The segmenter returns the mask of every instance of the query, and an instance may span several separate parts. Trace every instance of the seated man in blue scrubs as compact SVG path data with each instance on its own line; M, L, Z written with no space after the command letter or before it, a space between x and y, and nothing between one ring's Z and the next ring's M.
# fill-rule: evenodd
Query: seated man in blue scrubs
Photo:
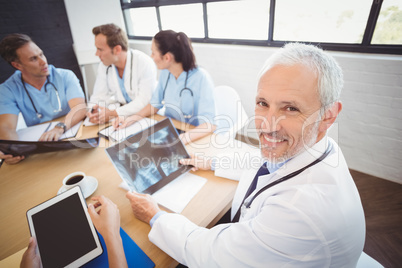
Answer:
M5 37L0 43L0 53L2 57L6 61L17 70L10 78L0 85L0 139L13 140L18 140L16 129L19 113L21 113L27 125L30 126L52 120L60 117L66 115L65 120L46 132L40 137L40 141L57 141L65 131L75 125L85 117L86 110L86 106L83 92L78 79L71 70L59 69L47 64L47 60L41 49L33 42L29 36L22 34L12 34ZM9 164L14 164L24 159L24 156L19 156L5 155L0 151L0 159Z

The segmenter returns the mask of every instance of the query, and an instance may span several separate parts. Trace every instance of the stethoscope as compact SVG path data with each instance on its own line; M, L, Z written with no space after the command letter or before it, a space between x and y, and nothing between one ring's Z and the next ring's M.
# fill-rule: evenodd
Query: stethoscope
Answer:
M130 65L130 91L132 91L132 77L133 69L132 71L133 63L133 53L130 49L131 56ZM107 77L108 75L109 70L112 66L113 65L109 65L106 70L106 81L108 90L110 90L110 89Z
M54 111L52 112L57 113L62 111L61 102L58 91L57 87L51 82L48 80L49 76L47 76L46 81L44 88L46 93L48 92L47 89L48 84L52 85L55 91L58 103L59 108L54 110ZM43 117L43 114L39 113L39 112L36 107L25 85L22 75L21 76L21 81L26 92L31 102L36 114L37 118L40 119Z
M280 183L290 179L296 176L305 170L316 164L320 162L328 156L332 149L332 144L330 143L328 147L324 153L318 158L314 161L306 166L283 177L265 186L258 191L246 204L244 199L243 204L239 210L238 210L233 219L232 222L236 222L239 220L241 212L245 212L248 208L249 209L252 203L261 193L270 188Z
M184 112L183 114L184 118L189 119L194 115L194 98L193 91L189 88L187 87L188 73L189 72L186 72L186 76L184 88L182 89L181 90L179 95L180 99L180 109L182 106L182 98L181 98L183 91L188 90L190 93L193 101L192 112L190 115L184 115ZM170 73L171 75L170 71L164 88L163 93L161 104L164 105L165 105L165 94L170 77Z

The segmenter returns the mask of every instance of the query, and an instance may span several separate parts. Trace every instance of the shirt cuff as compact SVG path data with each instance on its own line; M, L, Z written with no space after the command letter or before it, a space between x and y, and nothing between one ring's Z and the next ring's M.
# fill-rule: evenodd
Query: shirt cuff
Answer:
M156 220L162 215L168 213L164 211L158 211L160 212L156 213L150 221L150 223L149 223L151 227L151 229L153 225Z

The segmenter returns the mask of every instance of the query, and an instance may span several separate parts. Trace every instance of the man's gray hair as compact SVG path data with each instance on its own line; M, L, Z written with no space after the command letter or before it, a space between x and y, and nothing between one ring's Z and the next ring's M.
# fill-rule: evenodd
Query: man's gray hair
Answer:
M288 43L272 55L265 63L260 73L259 78L260 78L269 70L278 65L287 66L302 65L308 68L317 75L318 81L317 88L320 96L321 106L321 112L323 112L328 106L337 101L339 101L342 88L343 88L343 75L342 70L333 57L316 46L299 43Z

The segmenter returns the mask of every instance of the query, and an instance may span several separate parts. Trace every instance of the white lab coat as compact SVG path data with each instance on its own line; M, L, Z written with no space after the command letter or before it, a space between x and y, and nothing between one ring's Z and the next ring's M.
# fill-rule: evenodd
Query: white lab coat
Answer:
M360 198L341 151L335 142L329 138L328 143L334 144L331 153L321 162L290 179L266 190L256 198L247 212L242 214L239 223L222 224L209 229L198 227L182 215L169 213L161 215L154 223L149 236L150 241L181 263L191 267L330 267L355 267L363 248L365 237L365 220ZM324 152L328 142L325 138L308 150L293 158L273 174L261 176L255 192L251 194L250 198L263 186L305 166L317 159ZM233 217L259 167L244 170L233 201L232 212Z
M125 68L124 84L127 92L132 101L128 104L123 95L118 82L116 70L114 64L109 68L107 76L106 74L108 66L106 66L102 63L99 64L96 81L94 87L93 93L90 99L90 105L98 104L101 106L105 106L110 109L114 109L118 103L116 111L118 115L131 115L136 113L139 111L149 103L157 84L156 77L157 77L156 66L151 58L141 51L130 49L127 53L127 58ZM133 72L131 69L131 58L133 55ZM130 73L132 73L132 85L130 88ZM122 107L118 107L121 103Z

